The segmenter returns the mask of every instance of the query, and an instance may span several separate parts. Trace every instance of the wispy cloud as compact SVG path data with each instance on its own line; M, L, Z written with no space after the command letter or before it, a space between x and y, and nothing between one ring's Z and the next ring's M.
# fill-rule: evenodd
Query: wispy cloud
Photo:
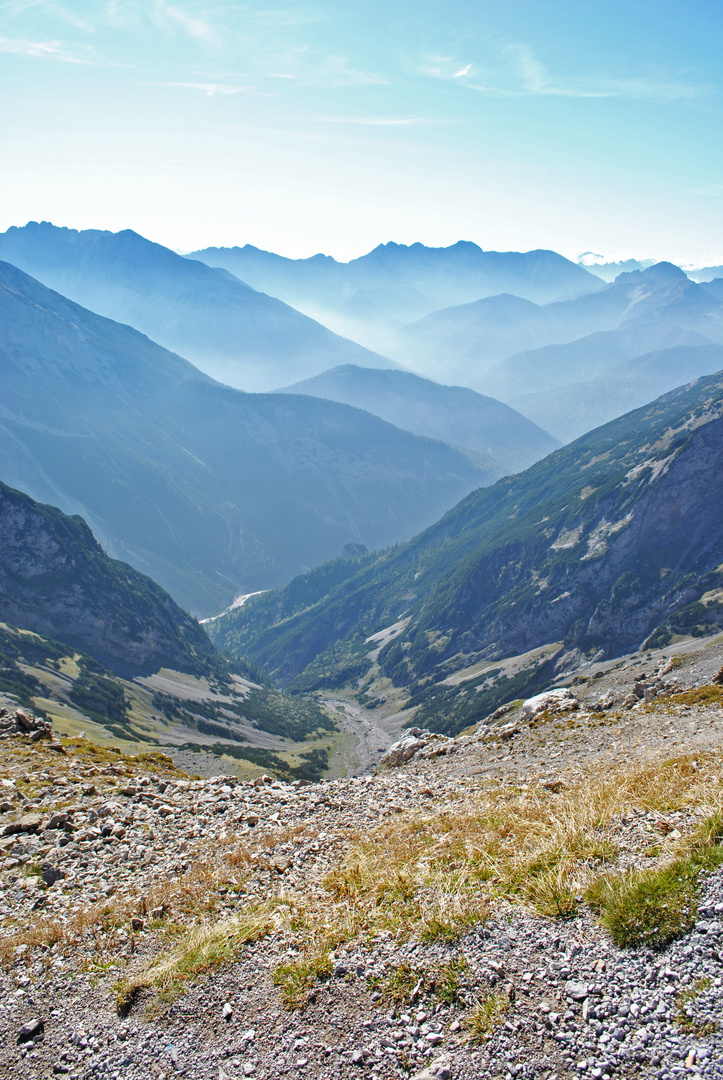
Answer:
M375 126L418 126L429 122L422 118L392 118L370 117L315 117L312 122L323 123L352 125Z
M154 0L152 15L154 20L159 26L169 28L178 28L190 37L196 40L212 43L216 43L218 39L217 31L210 25L206 18L192 14L175 4L170 3L166 0Z
M79 30L90 33L94 30L93 24L76 13L57 0L8 0L0 5L0 15L11 18L24 15L30 12L37 12L47 16L54 17Z
M0 52L66 63L87 65L100 63L89 50L76 47L75 51L59 41L33 41L0 37Z
M153 82L146 85L162 88L182 89L198 91L203 93L210 97L223 96L227 96L250 91L254 88L249 86L225 84L212 82L177 81L179 82Z
M193 40L208 44L219 45L224 41L224 36L220 29L211 22L206 5L174 3L169 0L106 0L104 7L105 20L110 26L119 28L140 27L145 23L150 22L158 29L169 35L179 32ZM215 4L214 13L219 6Z
M495 97L547 96L569 98L616 98L645 99L664 103L697 97L708 91L709 87L675 79L667 80L652 79L641 75L628 78L603 78L590 76L559 78L551 75L530 46L524 43L510 43L500 49L496 57L484 64L473 62L460 65L459 57L433 56L425 58L419 66L420 73L436 78L457 80L471 90Z

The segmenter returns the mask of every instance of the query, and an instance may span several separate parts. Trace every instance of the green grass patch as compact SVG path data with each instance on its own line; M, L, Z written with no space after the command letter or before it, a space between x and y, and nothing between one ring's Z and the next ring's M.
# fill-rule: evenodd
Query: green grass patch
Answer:
M273 982L280 990L282 1001L288 1009L300 1009L304 1007L315 985L331 975L333 966L328 952L319 951L314 953L302 955L299 960L281 964L276 967L273 974Z
M719 811L705 822L694 837L689 852L679 856L657 868L634 870L615 876L600 876L588 888L586 898L595 911L599 912L602 923L619 947L647 946L653 948L661 948L693 927L698 912L697 895L701 874L723 866L723 847L720 843L723 833L723 815Z
M699 1038L707 1036L719 1029L716 1021L710 1020L697 1021L693 1016L692 1007L697 999L710 988L712 984L709 977L701 977L693 985L679 992L676 996L676 1012L673 1019L677 1026L684 1032Z
M423 968L417 968L404 962L388 971L382 978L373 981L371 985L381 996L383 1001L397 1005L408 1005L421 993L425 985L426 973Z
M482 998L472 1010L466 1019L465 1024L469 1033L469 1038L471 1042L481 1043L490 1038L496 1028L502 1023L510 1005L508 998L501 993L487 995Z

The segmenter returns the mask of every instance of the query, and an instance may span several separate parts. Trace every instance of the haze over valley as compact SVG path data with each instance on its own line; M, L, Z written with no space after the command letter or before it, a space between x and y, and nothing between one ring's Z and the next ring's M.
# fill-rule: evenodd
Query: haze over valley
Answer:
M723 165L720 7L700 3L510 4L304 0L282 7L197 0L0 0L0 68L6 84L0 177L0 1077L15 1080L289 1080L723 1080Z

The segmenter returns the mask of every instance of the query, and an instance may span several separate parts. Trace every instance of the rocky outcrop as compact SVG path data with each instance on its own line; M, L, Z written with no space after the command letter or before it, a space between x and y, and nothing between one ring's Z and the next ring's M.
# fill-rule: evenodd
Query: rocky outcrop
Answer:
M579 701L568 687L561 687L544 692L527 699L523 704L521 710L521 719L532 720L543 713L559 714L579 709Z
M158 585L129 566L107 557L82 518L67 516L54 507L38 504L23 494L0 484L0 620L67 643L85 652L122 674L154 671L163 666L199 674L216 655L201 626L185 612Z
M42 739L52 740L52 725L51 721L41 718L28 710L22 709L10 709L0 706L0 739L15 735L22 735L27 737L29 741L36 742Z
M431 759L447 753L453 746L454 740L439 734L415 727L411 727L404 731L401 738L390 747L380 760L378 768L382 770L398 767L405 764L417 755L421 758Z

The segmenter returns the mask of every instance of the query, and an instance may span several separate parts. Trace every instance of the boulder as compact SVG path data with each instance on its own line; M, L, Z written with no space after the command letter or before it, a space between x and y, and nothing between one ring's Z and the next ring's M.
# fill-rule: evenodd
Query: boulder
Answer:
M545 712L559 714L579 709L579 701L568 687L562 687L543 692L526 700L521 707L521 719L531 720Z
M398 767L410 760L420 750L436 737L428 730L412 727L405 730L399 740L390 747L380 760L379 767L381 769Z

